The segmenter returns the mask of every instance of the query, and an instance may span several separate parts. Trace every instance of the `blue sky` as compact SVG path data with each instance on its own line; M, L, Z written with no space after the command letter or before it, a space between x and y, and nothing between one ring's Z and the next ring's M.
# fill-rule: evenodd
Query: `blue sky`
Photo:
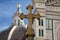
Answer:
M26 7L27 5L32 3L32 0L0 0L0 31L9 27L11 24L13 20L13 16L17 9L17 4L20 3L21 4L21 8L20 8L23 13L27 13ZM26 20L25 23L26 25Z

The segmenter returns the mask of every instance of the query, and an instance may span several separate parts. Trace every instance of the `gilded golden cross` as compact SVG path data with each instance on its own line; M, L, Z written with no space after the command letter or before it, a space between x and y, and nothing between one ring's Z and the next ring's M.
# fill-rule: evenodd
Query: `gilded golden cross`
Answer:
M39 13L35 14L32 14L32 10L33 8L31 5L27 6L28 12L27 16L26 14L25 16L22 12L19 17L22 19L25 18L29 19L28 20L28 27L32 27L32 22L33 20L32 19L36 18L40 18L40 14Z
M40 14L39 13L35 14L32 14L32 10L33 8L31 5L27 6L28 14L26 15L25 16L22 12L19 17L22 19L25 18L29 19L28 20L28 28L26 34L27 35L34 35L34 32L32 28L32 22L34 18L40 18ZM32 40L32 38L30 39L29 37L26 39L31 40Z

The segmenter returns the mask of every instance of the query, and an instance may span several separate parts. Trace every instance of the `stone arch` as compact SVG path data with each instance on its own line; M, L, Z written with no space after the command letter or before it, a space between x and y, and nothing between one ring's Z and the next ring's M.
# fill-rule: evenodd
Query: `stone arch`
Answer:
M56 39L56 40L60 40L59 39L58 35L60 30L60 24L56 29L56 37L55 35Z

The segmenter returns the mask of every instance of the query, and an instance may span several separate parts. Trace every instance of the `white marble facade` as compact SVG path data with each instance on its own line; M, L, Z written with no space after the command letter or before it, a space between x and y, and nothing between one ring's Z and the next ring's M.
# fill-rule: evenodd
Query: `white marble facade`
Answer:
M35 31L35 38L33 39L38 40L60 40L60 0L32 0L32 4L35 10L35 13L39 13L41 16L40 21L37 19L35 19L33 23L33 27ZM41 24L42 24L43 23L43 25L38 25ZM43 19L43 22L42 21L41 19ZM41 31L42 29L43 31L44 32ZM40 29L40 33L39 31ZM40 23L39 24L39 22L40 22ZM42 34L41 35L41 33L42 33ZM41 36L42 35L44 36Z

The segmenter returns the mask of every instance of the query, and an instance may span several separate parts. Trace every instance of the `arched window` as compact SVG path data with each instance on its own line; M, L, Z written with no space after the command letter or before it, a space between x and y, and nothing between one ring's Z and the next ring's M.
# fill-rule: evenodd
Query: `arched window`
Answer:
M42 26L43 26L43 19L38 19L39 21L39 25Z
M39 37L43 37L44 35L43 29L39 29Z
M41 24L39 25L43 26L43 19L41 19Z
M20 24L20 20L18 18L18 27Z

